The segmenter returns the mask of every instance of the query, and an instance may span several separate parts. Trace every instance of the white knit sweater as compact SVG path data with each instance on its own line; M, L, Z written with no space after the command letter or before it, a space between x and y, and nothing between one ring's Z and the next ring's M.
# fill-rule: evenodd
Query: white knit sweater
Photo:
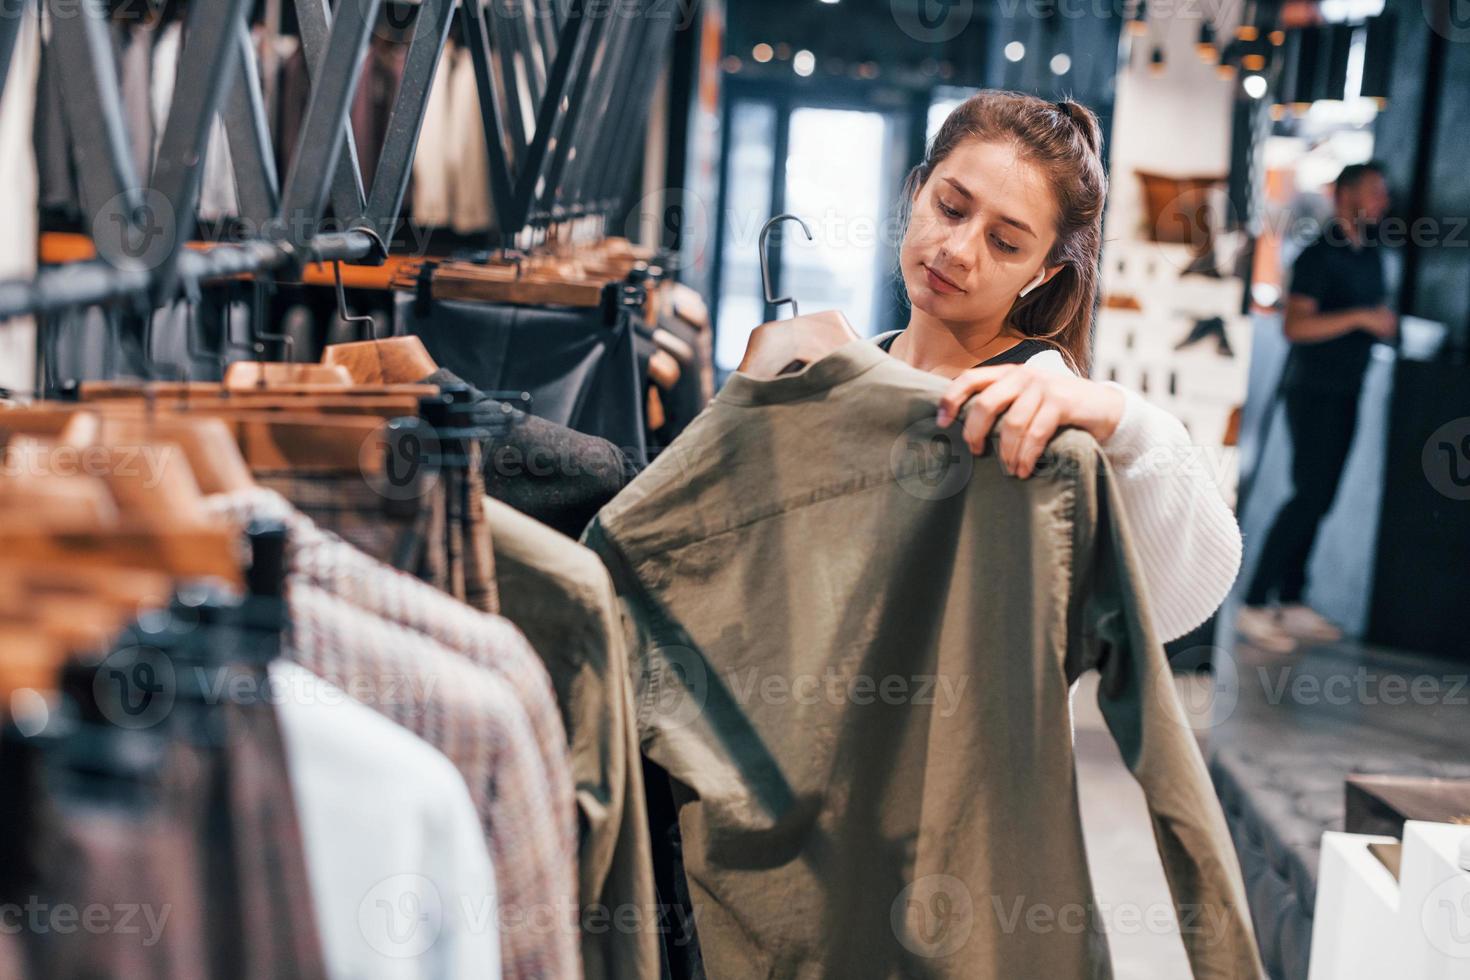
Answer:
M1125 410L1116 430L1101 446L1119 479L1121 499L1148 592L1156 636L1162 643L1186 634L1204 622L1224 602L1239 572L1243 555L1240 527L1213 477L1213 468L1204 464L1203 449L1192 443L1182 423L1168 412L1146 401L1141 395L1114 382L1103 382L1125 394ZM1046 350L1026 360L1028 366L1069 374L1073 373L1057 350Z

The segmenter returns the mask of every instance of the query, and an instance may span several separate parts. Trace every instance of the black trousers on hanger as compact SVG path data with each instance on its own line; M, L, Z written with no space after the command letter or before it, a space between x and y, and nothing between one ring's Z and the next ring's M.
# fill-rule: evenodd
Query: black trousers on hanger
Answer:
M1355 433L1360 390L1356 387L1345 391L1290 388L1283 390L1287 424L1291 440L1293 494L1273 521L1245 598L1247 605L1263 605L1274 595L1280 603L1300 603L1306 586L1306 569L1321 522L1334 501Z
M631 318L621 310L610 316L601 309L544 308L437 299L423 305L413 294L401 294L397 304L397 332L419 336L435 362L486 393L500 397L508 390L530 394L529 414L613 443L641 468L648 461L643 404L644 376L640 367Z

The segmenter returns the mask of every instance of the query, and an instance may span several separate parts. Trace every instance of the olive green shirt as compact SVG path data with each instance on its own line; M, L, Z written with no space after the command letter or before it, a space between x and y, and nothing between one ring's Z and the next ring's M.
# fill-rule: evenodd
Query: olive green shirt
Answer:
M1099 704L1123 757L1143 788L1195 977L1239 980L1263 976L1229 834L1143 604L1137 564L1109 465L1091 436L1067 429L1054 438L1036 475L1024 481L1005 473L995 450L974 458L959 437L961 423L940 431L933 420L946 381L907 366L866 341L854 341L797 374L761 382L738 373L677 441L600 513L583 538L607 563L639 632L634 655L642 751L671 775L679 798L685 862L706 967L711 978L1099 978L1111 975L1105 935L1113 911L1096 907L1085 858L1070 733L1069 686L1085 670L1100 670Z
M566 730L579 814L578 878L582 916L581 951L585 980L656 980L659 976L658 923L641 761L634 717L625 628L618 600L603 563L593 553L559 532L487 496L483 502L491 532L502 613L523 631L543 660L551 677Z

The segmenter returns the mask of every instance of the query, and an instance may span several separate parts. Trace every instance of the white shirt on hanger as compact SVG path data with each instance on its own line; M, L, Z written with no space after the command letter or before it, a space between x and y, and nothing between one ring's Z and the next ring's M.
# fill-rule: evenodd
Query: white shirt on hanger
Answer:
M328 971L334 980L434 980L451 977L500 978L497 890L483 832L463 779L447 758L425 742L298 665L279 660L269 667L303 839L316 917Z

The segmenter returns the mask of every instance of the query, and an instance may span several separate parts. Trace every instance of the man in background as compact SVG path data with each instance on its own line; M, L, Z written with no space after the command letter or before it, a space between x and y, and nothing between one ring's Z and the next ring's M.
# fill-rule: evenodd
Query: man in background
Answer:
M1372 162L1345 166L1334 185L1334 216L1295 261L1285 314L1283 331L1291 346L1280 389L1291 439L1292 495L1276 516L1261 552L1237 625L1242 636L1270 652L1290 652L1301 639L1328 642L1342 638L1340 630L1303 602L1307 566L1321 521L1334 500L1355 431L1360 395L1372 344L1396 337L1397 317L1387 306L1384 261L1375 230L1389 208L1389 194L1381 165Z

